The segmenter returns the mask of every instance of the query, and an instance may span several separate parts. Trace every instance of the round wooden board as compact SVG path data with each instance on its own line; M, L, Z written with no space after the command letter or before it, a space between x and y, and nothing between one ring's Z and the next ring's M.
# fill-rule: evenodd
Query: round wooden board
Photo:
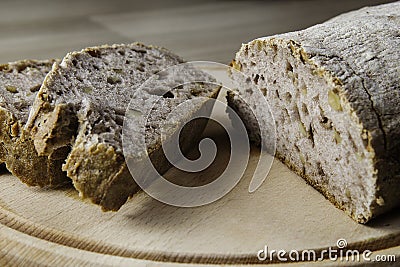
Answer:
M249 167L239 184L227 195L218 201L205 206L194 208L177 208L160 203L142 192L136 195L118 212L102 213L98 207L80 200L76 191L69 187L56 190L49 190L27 187L14 177L8 174L1 175L0 184L0 254L2 261L13 264L20 263L45 265L49 266L79 264L97 265L140 266L147 264L161 265L182 263L201 264L264 264L273 262L260 262L257 258L257 252L266 245L271 250L298 250L313 249L318 250L336 246L336 241L344 237L351 248L379 250L400 245L400 210L396 210L365 225L357 224L281 163L275 160L269 174L263 185L254 193L248 193L248 186L258 159L258 149L252 149ZM218 133L214 132L217 142L221 146L214 164L204 172L190 177L176 169L172 169L165 175L171 179L200 179L212 176L220 166L224 166L228 147ZM400 248L393 250L399 255ZM335 264L325 260L326 265Z

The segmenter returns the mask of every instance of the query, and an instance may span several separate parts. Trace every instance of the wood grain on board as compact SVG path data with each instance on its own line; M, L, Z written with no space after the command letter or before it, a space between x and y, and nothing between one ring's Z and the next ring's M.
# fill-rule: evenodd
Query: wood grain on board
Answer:
M383 253L396 255L400 257L400 232L400 209L396 210L365 225L355 223L280 162L275 161L265 182L255 193L249 194L247 190L258 158L258 150L253 148L247 171L240 182L227 196L209 205L196 208L178 208L165 205L142 193L135 196L118 212L102 213L98 207L79 199L76 191L69 187L53 190L26 187L8 173L0 174L0 265L34 265L53 266L70 265L172 266L179 262L196 265L200 264L212 264L259 263L255 254L266 245L271 249L299 250L312 249L320 250L335 245L338 239L345 238L351 248L375 250L375 254ZM314 0L292 1L167 1L78 1L21 0L0 2L0 61L5 62L28 58L62 58L66 52L92 45L138 41L164 46L181 55L188 60L207 60L228 63L242 43L261 36L300 29L325 20L340 13L370 4L384 3L390 1L356 0L342 1ZM166 175L172 180L202 179L219 172L227 158L226 145L222 145L214 167L201 174L188 175L176 169L170 170ZM324 260L325 266L335 266L339 263ZM223 140L216 130L215 137L223 144ZM321 262L307 264L318 267ZM357 263L341 262L345 266Z

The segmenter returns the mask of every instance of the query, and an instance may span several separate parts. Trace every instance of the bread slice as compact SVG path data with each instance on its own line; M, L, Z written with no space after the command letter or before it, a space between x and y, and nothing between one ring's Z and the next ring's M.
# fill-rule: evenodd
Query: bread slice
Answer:
M391 209L400 204L400 32L400 2L365 8L338 16L324 23L301 31L261 38L243 45L236 55L233 66L251 78L245 80L233 73L233 78L240 84L239 93L244 99L255 90L261 90L269 103L276 122L277 134L277 157L298 173L336 205L358 222L365 223L374 217ZM231 92L228 98L229 104L242 113L250 132L256 133L266 126L254 127L254 117L249 115L248 108L235 93ZM253 99L249 105L255 107L261 105L257 99Z
M7 168L12 174L20 179L25 183L32 186L57 186L68 181L66 173L61 170L67 151L58 151L45 156L38 156L29 133L24 130L25 123L27 122L29 110L42 83L46 75L50 71L55 60L36 61L32 60L24 60L22 61L0 65L0 139L1 143L0 148L0 162L5 162Z
M48 155L59 149L72 146L71 151L63 168L72 180L75 187L83 198L89 198L92 202L101 206L103 210L118 210L139 188L134 181L128 169L124 159L122 143L122 131L125 112L138 87L153 75L166 68L184 62L179 57L164 49L137 43L136 44L104 46L88 48L78 52L69 53L60 64L56 64L53 69L47 76L37 96L30 114L28 126L33 136L36 148L40 155ZM162 108L157 109L155 117L150 119L151 129L156 129L169 113L172 108L183 101L195 96L214 97L218 95L219 87L204 85L200 91L194 91L189 87L185 86L177 94L167 93L160 104ZM151 153L157 155L156 168L160 173L165 172L170 166L166 158L158 153ZM159 146L160 139L158 131L154 130L150 134L151 138L150 145L160 151ZM153 95L160 96L159 88L150 88L146 95L141 97L138 101L146 100ZM199 125L194 131L193 140L202 133L203 126ZM139 113L149 109L155 102L148 102L144 101L142 109ZM197 106L187 110L188 113L196 112Z

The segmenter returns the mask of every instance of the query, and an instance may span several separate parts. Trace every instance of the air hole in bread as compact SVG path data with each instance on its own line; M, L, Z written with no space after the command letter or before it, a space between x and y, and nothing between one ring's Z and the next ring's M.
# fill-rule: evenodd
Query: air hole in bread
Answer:
M281 117L284 119L280 122L284 123L286 118L289 122L290 118L289 113L287 109L284 109L284 113L282 114L285 114Z
M116 115L115 121L117 125L123 126L124 116Z
M314 137L314 130L311 123L310 123L309 127L308 136L312 143L313 148L315 146Z
M284 96L286 101L286 102L290 103L292 100L292 94L290 92L286 92Z
M317 164L317 169L318 173L320 176L324 176L326 175L322 167L321 162L317 162L316 166Z
M356 144L351 134L349 134L348 137L350 143L355 151L359 150L358 149Z
M257 73L254 78L255 79L253 79L255 84L258 84L259 77L260 77Z
M30 88L30 90L31 92L35 92L39 91L39 90L41 86L41 84L37 84L39 85L36 85Z
M138 49L132 48L131 50L137 53L141 54L145 54L148 52L146 50L142 49ZM155 55L153 56L156 58L161 59L159 56Z
M286 69L287 73L292 72L293 72L293 67L288 61L286 64Z
M163 98L174 98L175 97L173 93L170 91L166 92L164 95L163 93Z
M117 84L122 82L121 78L117 76L108 76L107 79L107 83L112 84Z
M300 150L298 146L298 145L295 144L294 147L297 152L300 152Z
M277 90L275 90L276 96L278 99L282 99L280 97L279 91Z
M17 66L17 70L19 74L20 73L24 71L26 69L27 69L28 66L25 64L20 64Z
M307 107L305 103L302 103L302 108L301 109L303 113L303 115L308 116L309 116L309 112Z
M299 110L297 106L294 106L293 111L291 114L292 115L291 118L293 120L300 120L300 115Z
M98 58L101 58L101 54L100 50L96 49L89 49L91 50L87 50L87 52L90 56Z

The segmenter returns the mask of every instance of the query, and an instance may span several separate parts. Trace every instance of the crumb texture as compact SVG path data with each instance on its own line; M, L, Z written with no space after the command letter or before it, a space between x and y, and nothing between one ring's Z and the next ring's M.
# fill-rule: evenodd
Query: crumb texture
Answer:
M261 90L271 106L277 129L277 156L298 173L336 205L345 211L355 220L363 223L399 204L400 200L400 156L400 104L400 53L397 49L400 45L400 2L365 8L338 16L326 22L301 31L261 38L244 45L237 54L234 65L251 78L245 81L237 76L236 79L240 85L239 95L251 94L252 90ZM235 109L248 110L248 106L238 100L238 96L231 93L228 97L228 101ZM260 130L254 126L254 118L248 115L249 111L242 111L247 126L250 132L255 133ZM254 109L262 108L254 100L250 105Z
M167 68L182 63L182 59L166 50L161 48L135 43L134 44L93 47L77 52L69 53L60 64L56 65L46 78L39 92L29 117L28 126L32 133L37 151L42 155L49 155L59 148L73 147L63 167L82 196L101 206L105 210L118 210L138 188L131 176L125 163L122 145L122 132L126 109L131 101L136 101L138 107L132 112L140 117L153 108L147 127L146 136L151 153L160 150L159 127L173 108L185 100L198 96L216 97L216 86L202 85L194 86L184 85L171 92L172 79L161 71ZM165 172L169 166L165 158L157 152L154 157L159 159L155 164L158 170ZM154 75L157 82L148 88L137 90L143 83ZM142 132L132 124L131 133L139 143ZM199 76L201 72L194 70L185 70L192 77ZM187 110L188 115L200 107L193 106ZM200 136L202 129L198 128L196 134ZM134 143L131 149L140 146Z

